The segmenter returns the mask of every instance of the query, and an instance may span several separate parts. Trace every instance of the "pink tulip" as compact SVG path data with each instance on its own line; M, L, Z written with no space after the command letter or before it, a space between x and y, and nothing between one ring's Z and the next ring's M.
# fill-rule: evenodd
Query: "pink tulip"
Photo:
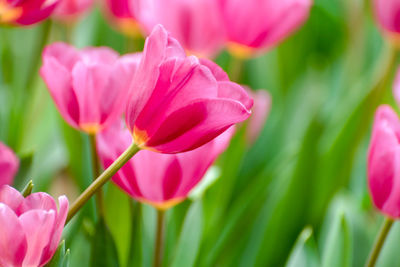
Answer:
M400 218L400 138L400 121L394 110L389 105L383 105L378 108L376 113L368 155L368 181L370 193L374 204L381 212L393 218Z
M6 146L2 143L0 141L0 187L3 185L8 184L12 184L14 177L17 172L19 165L19 161L18 159L11 149Z
M140 34L140 27L137 21L137 14L142 0L113 0L106 0L106 12L108 16L114 25L123 33L128 36L135 36ZM144 2L149 0L143 0Z
M375 16L384 32L395 39L399 39L398 34L400 34L400 19L399 15L400 11L400 2L396 0L374 0L374 10Z
M98 132L121 116L126 104L126 96L140 56L139 54L131 54L119 58L116 52L108 48L89 48L79 51L69 45L62 43L55 43L47 47L43 54L43 64L40 73L46 84L62 116L70 125L87 133L94 134Z
M67 215L68 207L68 199L64 196L59 197L59 211L53 198L45 193L34 193L25 198L17 191L11 187L5 185L0 188L0 266L26 267L43 266L52 258L58 246Z
M218 3L214 0L146 0L147 6L143 6L140 21L149 33L156 24L161 24L170 32L173 37L177 39L184 48L191 53L203 57L213 57L218 54L225 44L225 31L221 15L219 14Z
M252 115L248 121L246 132L246 136L249 143L252 144L256 141L265 123L269 113L271 105L271 98L268 92L264 90L260 90L254 91L249 90L249 94L253 97L254 101L253 109L252 111Z
M170 37L162 26L156 26L151 35L147 38L142 58L132 83L131 98L127 105L126 122L136 144L140 147L164 153L177 153L192 150L208 142L222 133L234 124L246 120L250 115L253 102L242 87L229 81L226 74L215 64L207 60L199 60L194 56L186 57L185 52L176 40Z
M264 51L276 45L291 34L303 24L308 17L310 8L312 4L312 0L250 0L246 1L238 0L216 0L219 2L222 14L225 22L228 38L231 43L228 48L235 56L243 58L249 57L258 52Z
M68 21L76 19L76 18L89 10L93 5L94 1L92 0L61 0L60 3L55 10L52 16L53 17L60 20L64 20Z
M167 209L177 204L185 199L193 188L198 184L208 169L219 155L225 150L229 143L231 137L234 130L231 128L215 139L199 148L188 152L177 154L161 154L146 150L140 151L125 165L121 169L113 178L113 182L132 197L139 201L148 203L160 209ZM122 123L113 126L98 135L97 142L97 148L99 155L104 167L108 167L131 143L131 138L130 133Z
M21 0L17 1L13 0L0 0L0 24L25 25L30 25L41 21L47 18L53 11L59 2L61 0Z

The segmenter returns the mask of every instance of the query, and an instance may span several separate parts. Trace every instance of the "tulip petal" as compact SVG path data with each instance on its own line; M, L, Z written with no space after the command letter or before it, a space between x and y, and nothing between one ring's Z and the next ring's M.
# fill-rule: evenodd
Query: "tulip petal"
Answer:
M244 88L237 84L229 81L223 81L218 83L218 98L224 98L228 99L235 100L241 103L249 110L252 108L253 104L253 100L248 94Z
M25 256L27 249L27 241L22 226L19 221L17 216L12 209L7 206L6 204L0 203L0 266L21 266Z
M175 112L167 118L157 131L145 145L164 153L175 153L187 151L198 147L208 142L223 132L234 124L245 120L252 114L240 103L234 100L220 99L206 99L199 100Z
M56 215L54 210L47 211L41 210L30 210L20 216L19 220L25 233L27 240L28 245L28 249L23 263L25 267L26 266L43 266L39 263L41 263L42 254L45 247L49 244L55 220Z
M38 193L34 193L27 196L21 204L19 208L19 214L22 214L30 210L34 209L38 209L48 211L52 210L55 211L57 210L56 204L53 198L49 195L46 193L40 192Z
M185 57L185 53L177 41L169 36L165 29L158 24L146 40L145 46L139 66L134 78L132 85L130 99L127 106L126 117L126 121L129 128L133 131L133 126L139 114L142 110L153 92L153 89L156 85L159 75L159 66L164 59L169 57L174 58Z
M40 264L43 265L47 263L52 257L57 249L62 233L65 223L68 212L69 202L68 204L68 199L64 196L60 196L58 199L59 205L59 209L57 213L57 216L54 223L53 231L50 237L50 241L48 245L44 248Z
M24 199L20 192L13 188L7 185L5 185L0 187L0 203L2 203L6 205L10 208L18 215L19 215L18 211L19 207L24 200Z
M75 92L71 88L72 77L66 68L61 65L53 58L49 58L43 57L44 63L40 71L40 75L44 80L60 112L63 117L68 123L74 127L78 128L79 116L79 107L77 98Z
M169 115L192 102L196 99L203 98L216 98L218 93L218 85L215 79L207 68L199 64L198 60L193 57L188 57L187 59L174 61L175 62L168 61L160 67L160 76L152 95L143 110L138 117L136 123L136 127L140 129L146 129L149 135L152 135Z
M200 59L199 59L201 64L209 68L209 70L210 70L217 81L229 81L229 77L228 75L222 68L212 61L207 59L202 58Z

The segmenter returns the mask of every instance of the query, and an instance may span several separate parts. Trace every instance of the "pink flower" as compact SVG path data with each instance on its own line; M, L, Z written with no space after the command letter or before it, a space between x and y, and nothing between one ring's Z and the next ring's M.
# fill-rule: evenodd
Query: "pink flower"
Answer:
M53 17L60 20L65 20L67 21L76 19L77 17L86 12L93 6L93 0L61 0L60 3L55 10L52 16Z
M228 38L231 43L228 48L235 56L245 58L254 55L254 53L267 50L276 45L292 33L302 25L308 17L310 8L312 4L312 0L250 0L246 1L238 0L216 0L219 2L222 14L225 22Z
M140 147L164 153L177 153L192 150L208 142L222 133L232 125L246 120L250 115L253 102L242 87L229 81L226 74L217 66L210 61L200 60L193 56L186 57L183 49L175 39L171 38L162 26L156 26L151 35L147 38L143 55L132 84L131 97L127 105L126 122L136 144Z
M374 204L381 212L393 218L400 218L400 130L400 122L398 117L394 110L389 105L381 105L378 109L375 115L375 119L368 154L368 181L370 193Z
M167 209L177 204L185 199L193 188L198 184L208 169L219 155L225 150L228 145L233 132L232 128L227 131L215 139L199 148L188 152L177 154L161 154L146 150L140 151L126 164L121 169L113 178L113 182L132 197L139 201L148 203L160 209ZM131 143L131 137L129 131L121 123L112 126L97 136L97 148L99 155L104 167L108 167Z
M213 0L146 0L147 6L142 8L140 20L147 32L151 31L156 24L161 24L170 32L173 37L177 39L184 48L191 53L204 57L213 57L218 54L225 44L225 31L223 22L219 10L217 1Z
M0 266L26 267L39 266L43 266L51 259L55 252L59 243L66 218L68 209L68 199L64 196L59 197L59 212L53 198L45 193L34 193L25 198L17 191L11 187L5 185L0 188Z
M399 37L396 38L400 32L400 2L396 0L374 0L374 10L375 16L384 32L386 32L390 37L394 37L395 39L399 39Z
M120 117L125 107L128 90L140 56L139 54L131 54L119 58L116 52L108 48L89 48L79 51L69 45L62 43L55 43L47 47L43 53L43 64L40 73L46 84L63 118L72 126L88 133L94 134L101 130L115 120Z
M0 24L26 25L30 25L41 21L47 18L52 13L59 1L60 0L21 0L17 1L13 0L0 0Z
M141 0L106 0L106 12L109 18L116 27L123 33L128 36L135 36L140 34L140 29L139 25L137 21L137 14L139 11ZM149 0L142 0L145 1Z
M251 117L249 118L247 127L246 132L246 136L249 143L252 144L256 141L266 121L269 112L271 107L271 98L268 92L264 90L260 90L254 91L248 90L249 94L251 95L254 100L254 103Z
M0 141L0 187L3 185L8 184L12 184L14 177L17 172L19 165L19 161L15 154L14 154L12 150L2 143Z

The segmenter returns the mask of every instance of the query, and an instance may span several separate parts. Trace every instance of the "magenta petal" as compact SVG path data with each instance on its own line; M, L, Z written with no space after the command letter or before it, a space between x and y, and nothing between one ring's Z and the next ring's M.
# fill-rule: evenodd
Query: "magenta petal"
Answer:
M132 161L134 167L136 178L137 176L136 182L139 189L142 194L143 198L151 202L162 202L172 197L177 189L182 178L182 171L178 161L175 157L152 152L150 151L142 151L135 160ZM153 165L154 161L158 164Z
M42 254L44 249L48 244L50 240L55 219L56 214L54 210L47 211L41 210L30 210L20 216L19 219L26 236L28 245L28 249L23 263L25 267L26 266L43 266L41 263Z
M199 59L201 64L209 68L212 73L218 82L219 81L229 81L229 77L227 73L220 67L215 63L213 61L206 59L203 58Z
M245 120L252 114L242 104L234 100L220 99L204 99L193 103L177 111L167 118L161 126L145 145L152 147L157 150L164 153L174 153L186 151L196 148L208 142L223 132L228 128L234 124Z
M57 216L54 223L53 229L48 246L43 250L43 252L40 264L43 265L47 263L52 258L54 254L57 249L62 233L65 223L68 212L69 202L68 204L68 200L65 196L61 196L58 198L59 204L59 209L57 213Z
M218 83L218 98L224 98L228 99L235 100L241 103L249 110L252 108L253 104L253 100L248 94L244 88L237 84L229 81L223 81Z
M16 174L19 166L19 161L11 149L6 146L2 143L0 141L0 187L6 184L11 185Z
M24 200L24 199L20 192L13 188L7 185L5 185L0 187L0 203L2 203L6 205L10 208L17 214L18 209L20 205Z
M71 90L72 86L72 79L71 75L66 68L61 65L53 58L48 58L44 57L44 63L40 71L40 75L44 80L61 114L66 121L71 125L77 128L79 123L79 107L77 99L75 94L73 90Z
M42 56L44 61L47 59L53 58L55 60L62 66L67 69L68 72L72 71L73 67L80 59L79 51L72 46L65 43L59 42L55 42L57 43L53 43L45 48Z
M168 61L160 67L160 75L159 80L148 102L138 117L136 123L136 127L140 129L146 129L148 135L152 135L155 130L160 126L164 119L175 111L187 105L195 99L204 98L216 98L218 93L218 86L215 79L207 68L199 64L198 60L193 57L188 57L187 59L174 61Z
M181 183L178 190L175 193L175 198L183 198L187 196L190 192L201 180L205 174L208 169L222 152L227 148L235 130L233 126L211 141L200 147L191 151L186 152L177 154L176 155L181 165L184 169L184 175Z
M100 64L86 64L83 62L78 62L74 67L72 73L72 84L79 106L79 125L86 124L96 124L100 125L101 118L100 107L102 94L107 87L109 80L112 66Z
M21 266L25 256L27 249L27 241L25 237L25 234L16 214L6 205L0 202L0 266Z
M24 200L21 204L18 211L20 215L30 210L35 209L43 210L48 211L52 210L54 211L58 210L55 202L53 198L49 195L47 193L39 192L40 193L35 193L31 194L27 197Z
M146 41L145 46L140 63L132 84L130 100L127 106L126 117L126 121L129 129L133 131L134 124L139 114L146 104L152 93L158 79L159 73L159 66L165 58L172 57L184 57L185 53L175 39L169 37L169 36L165 29L161 26L157 25Z

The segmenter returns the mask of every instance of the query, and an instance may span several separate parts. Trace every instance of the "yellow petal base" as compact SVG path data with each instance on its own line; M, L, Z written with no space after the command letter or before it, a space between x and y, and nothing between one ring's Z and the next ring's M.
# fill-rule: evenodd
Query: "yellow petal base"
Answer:
M9 23L14 21L19 18L22 14L22 8L15 8L11 7L6 3L4 1L0 0L0 23Z
M237 58L242 59L248 59L254 57L255 53L256 55L256 51L254 48L236 43L235 43L232 42L227 45L228 50L231 54Z

